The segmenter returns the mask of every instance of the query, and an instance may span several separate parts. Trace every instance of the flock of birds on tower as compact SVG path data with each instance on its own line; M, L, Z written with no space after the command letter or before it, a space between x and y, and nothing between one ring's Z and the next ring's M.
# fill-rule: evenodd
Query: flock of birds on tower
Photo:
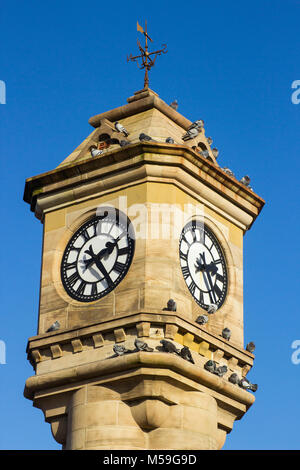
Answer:
M188 128L182 138L184 142L196 138L198 134L202 132L204 125L204 121L200 119L193 122ZM126 139L129 135L129 133L123 125L117 121L114 124L115 131L122 134ZM103 149L99 148L95 145L90 146L90 153L92 157L97 157L103 154ZM209 150L205 148L201 150L195 146L192 146L193 150L199 153L202 157L206 158L210 158ZM150 136L144 133L140 133L139 138L140 142L158 142ZM123 147L130 145L130 141L123 139L120 140L116 139L110 139L111 144L115 143ZM240 179L240 183L241 183L249 189L252 190L250 183L250 178L247 174ZM236 178L233 172L227 167L223 167L222 169L225 173L231 177ZM169 106L177 112L178 106L178 101L174 100ZM216 148L212 148L211 151L214 157L217 159L220 151ZM176 143L172 137L168 137L165 139L165 143L172 144ZM212 137L207 137L207 141L210 146L212 145L213 141Z
M183 346L180 350L172 342L165 339L161 339L159 347L155 348L159 351L174 354L191 363L195 364L192 354L188 346ZM111 357L117 357L136 352L153 352L154 348L150 347L147 343L137 338L136 338L134 342L135 349L129 349L123 344L114 344L113 349L114 355ZM228 378L229 382L245 390L256 392L258 388L258 384L253 384L244 376L240 377L235 371ZM204 369L213 374L221 378L228 372L228 367L225 365L217 365L216 361L209 359L204 365ZM165 311L177 311L177 307L176 303L173 299L169 299L167 306L162 309ZM221 336L227 341L229 341L231 337L231 332L229 328L225 327L222 331ZM216 304L211 304L206 307L206 312L210 315L214 314L218 308ZM60 323L56 320L45 332L52 332L60 329ZM201 325L207 323L208 319L207 315L200 315L196 320L197 323ZM252 354L255 349L255 345L253 342L249 342L246 346L246 350ZM207 318L207 320L203 321L203 317Z
M179 349L170 341L164 339L160 341L161 346L157 347L160 351L177 355L195 365L190 349L186 346ZM144 342L136 338L134 343L135 349L131 350L120 344L113 345L114 357L138 351L153 352L154 348L150 347ZM257 384L253 384L245 377L240 377L234 372L229 376L228 381L233 384L237 385L243 389L255 392L258 388ZM182 138L184 142L195 138L202 130L205 122L201 119L192 123L188 128ZM227 365L219 365L214 361L210 359L204 365L205 370L220 377L224 376L228 370ZM202 326L209 322L209 315L214 314L219 307L215 304L209 304L206 309L206 314L201 314L195 321ZM123 125L117 121L114 123L115 131L122 134L126 139L130 134ZM163 310L172 311L177 311L176 302L171 298ZM103 149L99 149L94 145L90 147L90 152L92 157L97 157L103 153ZM229 328L225 327L222 331L221 335L224 340L230 341L231 336L231 332ZM157 142L151 137L141 132L138 139L142 142ZM123 140L111 139L111 143L118 143L122 148L131 143L127 140ZM52 332L60 329L60 323L56 320L46 332ZM250 189L250 178L246 175L239 181L244 185ZM251 353L255 350L255 344L251 342L246 345L246 350ZM225 167L221 169L231 177L235 178L234 174L229 168ZM177 112L178 107L178 103L175 99L169 106ZM209 157L209 151L206 149L198 152L205 158ZM175 144L173 137L167 137L164 143ZM218 149L214 148L211 151L216 159L218 156ZM207 143L211 146L213 142L212 137L207 137ZM193 147L194 151L197 148Z

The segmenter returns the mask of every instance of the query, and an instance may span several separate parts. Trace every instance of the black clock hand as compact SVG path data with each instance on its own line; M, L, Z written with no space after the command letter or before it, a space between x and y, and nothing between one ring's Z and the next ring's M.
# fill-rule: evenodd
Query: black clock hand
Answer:
M97 258L95 259L95 263L100 272L102 273L109 286L112 286L113 284L113 283L111 279L102 262Z
M206 270L207 272L211 272L213 276L214 275L217 273L218 269L214 262L211 262L210 264L206 266Z
M88 269L95 261L96 263L96 259L100 260L110 255L117 244L118 243L106 242L106 248L102 249L97 255L95 254L91 245L90 245L89 249L84 252L88 254L91 256L91 259L85 260L83 260L85 264L85 269Z
M102 258L106 254L106 249L101 250L98 255L95 254L93 250L92 245L90 245L88 249L84 252L90 255L92 259L87 261L89 261L89 266L93 263L95 263L97 267L102 274L106 280L109 286L113 285L112 284L112 281L102 262L100 261L99 257L100 253Z
M209 271L211 269L206 269L212 264L208 265L206 263L205 259L205 255L204 251L202 255L200 252L200 257L201 257L203 261L204 267L203 275L204 281L208 290L212 292L212 296L214 297L214 302L215 300L215 295L214 293L212 280ZM206 276L205 277L204 272L205 271ZM207 276L207 280L206 282L206 277ZM208 285L207 283L208 280Z

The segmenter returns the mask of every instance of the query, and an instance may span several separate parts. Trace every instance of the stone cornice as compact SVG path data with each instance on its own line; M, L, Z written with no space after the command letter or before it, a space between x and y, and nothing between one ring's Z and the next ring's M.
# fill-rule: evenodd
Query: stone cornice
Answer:
M113 122L132 116L153 108L157 109L174 122L185 130L190 126L192 122L173 109L162 100L153 91L148 89L149 90L143 90L135 93L135 96L128 98L128 104L119 107L94 116L89 119L89 124L96 128L100 126L102 119L107 119Z
M234 178L229 176L221 169L186 146L157 143L137 143L116 151L107 152L104 156L90 158L64 166L40 175L27 179L24 194L24 200L31 204L31 209L35 210L37 198L45 195L68 190L67 198L76 199L73 193L71 197L69 189L89 182L111 174L120 174L119 185L126 176L125 169L140 167L148 163L152 165L156 164L166 167L178 166L235 205L249 213L255 221L265 202L257 195Z
M245 365L252 366L254 356L247 351L237 347L233 344L210 332L196 323L184 319L176 312L163 312L154 310L151 312L149 310L136 312L106 321L99 322L93 325L83 326L79 328L73 328L65 330L50 332L28 338L27 351L29 355L32 350L45 348L55 343L61 344L66 343L70 343L73 339L78 338L91 337L98 333L102 334L113 331L119 328L129 328L138 324L145 322L153 323L157 325L176 325L178 329L192 334L197 341L203 341L207 342L212 346L214 350L220 349L230 356L234 356ZM149 336L145 333L144 336ZM167 337L172 337L172 334Z
M176 356L167 353L157 352L149 353L140 351L120 357L108 359L104 361L99 361L45 374L34 376L27 379L24 391L24 396L29 399L33 399L36 392L66 385L74 384L88 379L107 376L108 382L114 374L142 368L159 369L165 369L174 371L185 377L201 384L249 407L255 400L254 396L248 392L243 390L227 381L201 368L187 362Z

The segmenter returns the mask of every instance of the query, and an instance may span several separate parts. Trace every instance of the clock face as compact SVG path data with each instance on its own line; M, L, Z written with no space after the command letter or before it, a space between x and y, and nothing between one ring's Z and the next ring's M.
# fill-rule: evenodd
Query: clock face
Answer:
M194 220L185 225L182 231L179 244L179 251L182 274L189 290L193 297L200 307L206 309L209 305L214 304L219 308L223 303L226 297L228 281L225 259L221 248L214 234L200 221Z
M68 294L73 298L82 302L89 302L97 300L103 297L110 292L119 284L126 274L131 264L134 252L134 238L132 226L128 218L123 214L116 210L106 210L103 215L93 217L79 228L70 240L66 248L62 259L61 268L61 276L64 287Z

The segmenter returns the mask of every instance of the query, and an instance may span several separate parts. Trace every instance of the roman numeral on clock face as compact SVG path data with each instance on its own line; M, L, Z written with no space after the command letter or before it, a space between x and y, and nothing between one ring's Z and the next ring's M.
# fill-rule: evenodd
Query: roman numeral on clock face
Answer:
M83 237L85 242L89 240L90 238L89 234L88 233L87 229L83 230L81 234Z
M113 269L114 270L118 272L119 274L123 272L126 266L126 264L122 263L117 261L114 266Z
M190 291L192 294L192 295L196 295L195 294L196 285L194 281L192 280L191 284L188 286Z
M86 282L85 281L81 281L81 282L77 289L76 290L77 295L83 295L86 285Z
M73 269L77 267L77 261L73 261L75 262L68 263L66 264L65 269L68 270Z
M180 249L180 258L186 262L187 262L187 254L183 253Z
M80 277L77 271L75 272L71 275L71 276L67 278L67 280L70 286L73 287L79 279Z
M129 252L129 247L125 247L118 250L118 256L128 254Z
M95 283L93 283L91 289L91 294L92 296L97 295L97 284Z
M187 266L183 266L185 267L182 267L182 272L185 279L187 279L190 275L190 274L189 270Z

